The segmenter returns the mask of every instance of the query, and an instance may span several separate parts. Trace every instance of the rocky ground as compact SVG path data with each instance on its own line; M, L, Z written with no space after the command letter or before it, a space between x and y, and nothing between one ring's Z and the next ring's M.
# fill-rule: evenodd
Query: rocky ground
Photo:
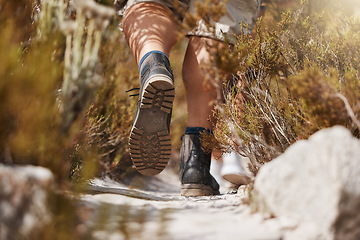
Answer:
M136 176L126 184L113 181L109 179L94 179L72 192L63 192L56 189L52 173L48 169L32 166L16 166L0 165L0 239L12 239L16 236L28 236L41 226L43 234L48 233L50 237L58 233L58 227L61 220L65 225L64 231L70 235L59 239L106 239L114 240L131 239L171 239L178 240L199 239L203 240L218 239L268 240L273 239L296 240L360 240L360 164L360 141L352 136L345 128L337 126L319 131L307 140L299 141L287 149L285 153L263 166L256 177L253 187L246 186L239 188L237 194L227 194L226 184L222 184L221 194L217 196L201 197L182 197L179 193L180 184L176 172L170 167L155 177ZM23 237L15 239L40 239ZM51 198L56 193L57 198Z
M299 141L288 148L286 152L261 168L255 180L254 187L241 187L236 194L226 194L227 190L223 185L219 196L201 197L180 197L179 192L179 181L175 171L167 170L155 177L140 177L133 179L129 185L124 185L105 179L94 179L87 188L87 193L80 196L82 203L87 206L88 214L83 226L92 230L92 236L96 239L150 239L179 239L246 239L329 240L360 240L360 231L358 227L360 223L360 169L359 165L360 155L360 141L341 125L319 131L307 140ZM100 222L101 228L97 228L96 220L106 219Z
M90 220L99 218L100 210L105 206L110 209L106 228L93 233L94 239L124 239L128 236L135 239L237 239L281 239L286 229L292 228L291 222L277 218L270 218L266 219L259 213L254 213L251 209L246 188L241 188L237 194L226 194L226 187L222 186L221 195L208 197L181 197L179 193L179 182L175 173L171 170L166 170L154 178L140 177L133 181L140 183L147 183L147 191L137 189L106 179L96 179L91 182L90 193L81 195L82 202L90 209L91 215L86 222L86 226L94 226L97 220Z

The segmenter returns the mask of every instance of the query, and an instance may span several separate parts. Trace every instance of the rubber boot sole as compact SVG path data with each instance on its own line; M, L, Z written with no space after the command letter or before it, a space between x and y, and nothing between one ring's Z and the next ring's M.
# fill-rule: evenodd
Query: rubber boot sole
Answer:
M171 155L171 145L168 120L171 116L172 109L174 98L174 85L172 79L164 75L156 75L145 83L143 93L140 97L140 101L131 131L129 141L130 155L134 165L139 173L144 175L151 176L158 174L166 167Z
M224 174L222 177L229 182L234 184L237 185L246 185L250 183L252 179L244 174L238 173L234 173L232 174Z
M209 186L201 184L181 184L181 192L180 190L181 196L190 197L205 196L218 195L221 193L217 190L215 190Z

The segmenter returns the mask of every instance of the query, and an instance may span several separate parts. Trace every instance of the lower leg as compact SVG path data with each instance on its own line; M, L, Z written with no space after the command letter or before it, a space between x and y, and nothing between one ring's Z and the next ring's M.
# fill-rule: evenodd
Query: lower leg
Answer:
M214 195L219 194L219 186L216 180L210 173L211 156L211 152L204 151L200 133L206 129L211 129L214 122L212 113L217 96L217 89L208 81L206 86L205 74L201 65L209 63L210 55L206 48L206 44L212 44L214 40L197 37L190 37L189 44L186 53L183 68L183 79L186 91L188 111L188 126L182 139L182 147L180 153L180 167L181 195L186 196L193 196Z
M171 49L176 42L176 35L177 27L175 23L168 13L166 8L156 3L144 2L132 6L126 13L123 19L123 27L125 36L139 66L140 73L140 84L139 99L130 135L129 142L130 155L134 165L139 172L144 175L155 175L161 172L165 168L170 157L171 151L170 131L169 127L171 117L172 103L174 99L174 80L168 57Z
M143 2L135 5L128 9L122 21L123 30L128 43L138 64L143 56L148 52L157 50L162 52L169 56L171 48L173 47L177 40L177 26L175 22L169 14L167 9L165 7L155 3L149 2Z
M210 62L210 55L205 47L208 45L212 46L216 40L192 36L194 37L190 37L189 44L186 53L183 68L183 80L186 92L187 98L188 122L188 127L203 127L211 130L214 122L213 111L215 102L217 98L217 89L208 81L206 81L206 76L201 66Z

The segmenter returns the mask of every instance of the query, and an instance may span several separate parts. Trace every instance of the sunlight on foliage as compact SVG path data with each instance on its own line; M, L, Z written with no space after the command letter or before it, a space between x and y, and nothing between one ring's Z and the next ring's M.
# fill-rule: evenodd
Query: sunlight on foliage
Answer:
M138 86L138 69L123 35L118 29L119 20L111 9L112 1L58 0L26 0L10 1L0 0L0 79L0 162L8 164L29 164L47 167L55 174L58 189L69 189L69 183L77 182L82 183L96 176L108 176L119 181L133 177L136 171L132 168L127 146L128 138L138 99L128 97L127 90ZM222 45L208 46L212 57L211 66L203 66L209 82L219 89L216 112L215 139L210 137L206 147L214 147L223 152L235 150L251 160L250 168L255 175L262 165L284 152L289 146L323 128L339 125L347 127L355 137L360 137L360 27L359 5L349 0L343 2L314 0L296 4L282 4L278 1L268 1L266 12L258 22L251 36L244 34L237 36L234 46ZM77 207L72 200L54 195L48 201L54 204L53 209L54 218L49 225L30 235L28 239L88 239L91 233L82 222L91 210L85 206ZM210 18L217 19L224 13L224 6L221 1L213 0L199 6L194 17L178 10L185 17L180 30L183 35L201 19L209 30L214 30ZM175 78L177 90L171 127L175 156L180 144L180 137L186 125L186 106L185 95L180 77ZM170 59L176 76L180 76L184 45L182 41L176 46ZM128 213L126 207L120 209L124 214L117 226L126 234L126 217ZM100 229L104 220L99 218L99 225L93 229ZM139 213L140 222L143 216Z
M245 35L239 36L236 45L230 50L218 51L215 58L223 72L221 77L228 80L224 87L225 103L219 105L216 114L218 120L215 135L219 142L219 147L223 151L237 150L241 154L250 158L251 162L251 170L256 174L262 164L272 160L283 152L292 144L298 140L305 139L318 130L336 125L342 125L348 128L355 136L360 137L360 94L359 61L360 37L358 29L360 18L356 16L345 16L343 12L332 10L337 14L329 16L321 12L311 12L308 3L304 3L293 12L289 11L283 12L279 22L271 22L275 19L264 17L267 21L260 20L255 29L255 39ZM230 79L226 77L228 73L234 73Z

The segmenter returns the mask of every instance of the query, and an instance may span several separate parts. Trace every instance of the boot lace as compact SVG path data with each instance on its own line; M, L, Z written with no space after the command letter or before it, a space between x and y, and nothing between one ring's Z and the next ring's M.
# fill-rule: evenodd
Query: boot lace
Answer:
M134 90L138 90L138 91L141 89L139 88L134 88L127 90L126 93L130 93L134 91ZM129 95L129 97L139 96L139 92L138 93L132 94Z

